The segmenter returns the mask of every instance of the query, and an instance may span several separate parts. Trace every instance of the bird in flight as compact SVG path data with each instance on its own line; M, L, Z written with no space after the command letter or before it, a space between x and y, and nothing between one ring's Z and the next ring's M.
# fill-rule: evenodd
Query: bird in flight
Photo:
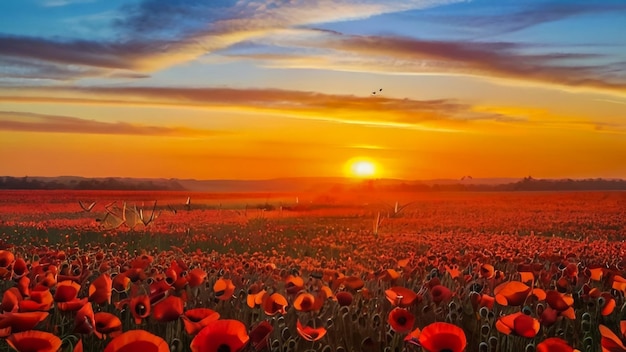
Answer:
M372 95L376 95L377 93L377 91L372 91ZM378 91L378 93L382 92L383 89L381 87Z

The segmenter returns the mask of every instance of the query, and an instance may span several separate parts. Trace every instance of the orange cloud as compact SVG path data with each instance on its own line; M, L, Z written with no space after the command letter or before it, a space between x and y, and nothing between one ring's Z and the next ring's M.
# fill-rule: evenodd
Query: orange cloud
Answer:
M206 136L220 134L223 132L192 129L183 127L172 127L132 124L120 121L116 122L105 122L72 117L19 112L4 111L0 111L0 131L11 131L34 132L57 133L100 134L130 135L153 136L197 136L201 135Z

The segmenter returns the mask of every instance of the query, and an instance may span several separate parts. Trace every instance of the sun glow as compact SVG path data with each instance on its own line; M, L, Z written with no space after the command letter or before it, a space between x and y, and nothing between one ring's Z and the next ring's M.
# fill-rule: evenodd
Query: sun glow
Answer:
M362 159L355 159L348 162L349 174L354 177L364 178L372 177L377 173L376 166L373 161Z

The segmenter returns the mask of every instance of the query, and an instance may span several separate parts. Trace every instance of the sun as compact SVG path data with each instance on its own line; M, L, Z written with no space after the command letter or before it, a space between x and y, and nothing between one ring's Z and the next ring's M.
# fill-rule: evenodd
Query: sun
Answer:
M352 160L348 162L349 168L349 172L351 176L362 178L366 178L373 177L376 173L376 167L375 163L369 160L361 159Z

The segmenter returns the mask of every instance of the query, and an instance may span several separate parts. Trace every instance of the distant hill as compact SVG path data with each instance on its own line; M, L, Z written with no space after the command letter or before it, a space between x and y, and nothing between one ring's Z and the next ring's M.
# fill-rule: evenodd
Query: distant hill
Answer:
M474 192L519 191L572 191L595 190L626 190L626 180L618 179L536 179L529 177L521 179L505 178L477 178L465 177L461 179L410 180L388 179L361 180L352 178L324 177L281 178L264 180L216 180L125 178L114 177L102 178L88 178L72 176L48 177L13 177L5 176L0 178L0 189L41 189L45 190L60 189L83 190L153 190L227 193L276 192L370 192L374 191L393 192Z

